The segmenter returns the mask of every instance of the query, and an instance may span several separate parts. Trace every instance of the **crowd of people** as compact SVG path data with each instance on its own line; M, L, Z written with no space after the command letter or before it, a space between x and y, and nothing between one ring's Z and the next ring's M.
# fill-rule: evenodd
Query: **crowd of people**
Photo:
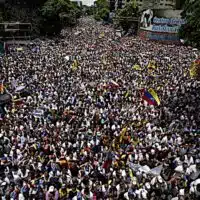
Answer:
M9 52L0 57L0 77L2 81L1 96L8 94L12 97L12 101L0 103L0 199L25 200L124 200L196 200L200 198L200 103L200 86L198 81L190 77L189 67L199 54L190 47L170 45L165 45L149 41L144 41L136 37L118 37L111 26L104 26L90 20L82 19L80 26L75 28L70 32L63 32L64 37L51 40L47 39L36 44L28 44L19 49L15 46L9 46ZM160 105L150 105L142 97L142 90L153 88L160 100ZM152 68L147 67L150 63L154 63Z

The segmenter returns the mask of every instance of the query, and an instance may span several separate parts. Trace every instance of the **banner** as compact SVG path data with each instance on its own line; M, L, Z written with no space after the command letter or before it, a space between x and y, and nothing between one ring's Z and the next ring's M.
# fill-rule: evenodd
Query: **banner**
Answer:
M149 173L153 175L159 176L160 175L163 168L163 165L160 165L156 167L151 169Z
M163 168L163 165L160 165L156 167L151 169L147 166L146 165L144 166L137 164L129 163L129 167L135 172L139 171L143 172L147 174L150 174L154 176L158 176L160 175Z
M187 22L183 19L175 18L160 18L154 17L153 22L155 24L162 24L175 25L179 25L179 26L184 24Z
M152 10L146 10L148 11L144 11L141 18L140 31L140 37L144 38L145 39L160 41L168 42L172 43L174 41L181 43L178 35L178 33L181 26L187 22L183 19L173 18L160 18L154 17L152 16L153 12L150 11Z

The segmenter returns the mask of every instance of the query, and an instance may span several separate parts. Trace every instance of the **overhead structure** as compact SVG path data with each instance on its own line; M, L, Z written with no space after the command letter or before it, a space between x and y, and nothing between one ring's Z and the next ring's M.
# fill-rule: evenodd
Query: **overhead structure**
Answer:
M32 27L31 23L23 23L17 22L15 23L0 23L0 39L3 40L23 40L31 37Z

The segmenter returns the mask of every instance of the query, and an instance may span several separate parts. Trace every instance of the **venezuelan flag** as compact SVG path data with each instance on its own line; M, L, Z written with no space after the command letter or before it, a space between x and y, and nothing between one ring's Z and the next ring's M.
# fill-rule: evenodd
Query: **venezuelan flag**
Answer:
M142 98L147 101L150 105L160 105L160 100L156 92L151 88L152 89L146 90L144 88L143 93L143 94Z

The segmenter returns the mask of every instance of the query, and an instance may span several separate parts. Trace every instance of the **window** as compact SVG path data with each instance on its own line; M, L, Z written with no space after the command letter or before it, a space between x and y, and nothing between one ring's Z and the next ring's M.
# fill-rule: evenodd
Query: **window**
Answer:
M0 30L4 30L4 24L0 24Z
M18 24L5 24L5 28L8 30L12 30L16 29L17 31L18 27L19 29Z
M19 24L19 29L21 30L25 30L30 31L31 29L31 24Z
M8 39L12 38L19 39L23 39L28 37L29 36L30 36L32 28L31 29L31 24L29 23L4 23L0 24L0 38Z

